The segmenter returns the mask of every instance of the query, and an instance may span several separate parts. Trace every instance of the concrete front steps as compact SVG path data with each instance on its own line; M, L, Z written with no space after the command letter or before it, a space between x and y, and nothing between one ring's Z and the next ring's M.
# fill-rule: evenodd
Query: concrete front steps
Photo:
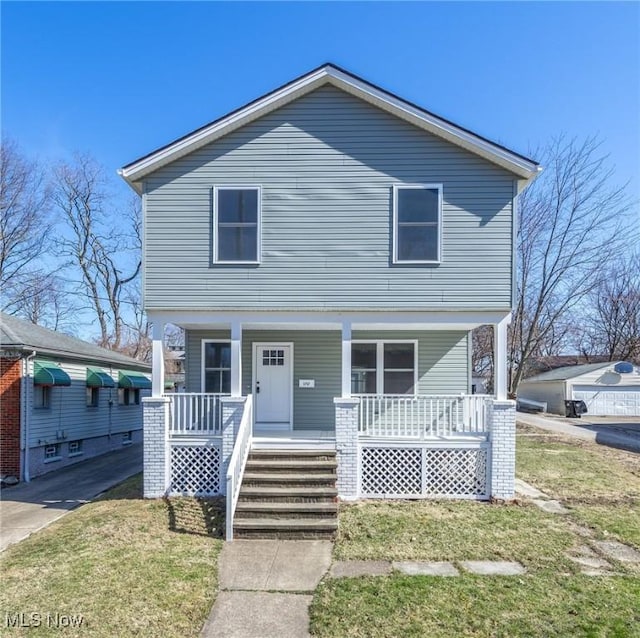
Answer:
M234 537L250 539L317 539L332 540L337 530L336 452L323 450L314 451L298 450L252 449L247 462L234 518Z

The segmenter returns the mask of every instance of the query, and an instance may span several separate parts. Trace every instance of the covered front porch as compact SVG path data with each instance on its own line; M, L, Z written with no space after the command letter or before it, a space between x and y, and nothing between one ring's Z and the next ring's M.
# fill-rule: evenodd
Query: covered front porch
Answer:
M327 313L274 313L244 314L174 313L150 316L153 322L153 395L145 404L145 468L145 496L169 493L220 493L233 501L242 480L244 464L251 448L334 449L337 461L338 493L341 498L378 497L422 498L426 497L511 498L515 447L511 444L515 422L513 402L506 401L506 334L509 317L504 313L368 313L331 315ZM495 396L471 394L470 329L489 323L495 327ZM183 326L187 336L186 393L164 394L163 337L166 322ZM158 466L158 447L152 447L153 432L161 436L161 462Z

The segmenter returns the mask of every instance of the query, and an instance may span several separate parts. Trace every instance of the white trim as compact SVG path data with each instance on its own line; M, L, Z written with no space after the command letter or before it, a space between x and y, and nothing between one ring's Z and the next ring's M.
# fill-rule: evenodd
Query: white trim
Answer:
M477 326L495 324L510 316L511 308L506 308L501 310L441 311L402 311L396 312L356 311L294 311L288 312L251 310L241 311L235 310L212 312L208 310L162 310L148 311L149 322L158 321L186 326L190 329L200 329L204 328L227 330L233 321L241 321L245 330L270 326L280 326L288 330L303 329L308 330L311 326L329 330L341 330L342 322L349 319L353 330L387 330L395 328L403 330L469 330Z
M203 338L205 339L201 339L201 364L200 368L201 386L200 393L206 393L205 384L205 343L224 343L231 344L231 339ZM229 367L231 374L233 374L233 368ZM221 371L227 368L220 368Z
M507 359L508 326L510 322L511 315L494 325L494 394L497 401L504 401L508 400Z
M252 342L252 385L250 394L254 394L255 398L254 407L254 426L260 426L260 422L257 421L257 407L258 403L256 387L257 357L258 348L265 347L273 348L286 347L290 347L290 387L289 426L287 431L293 431L294 403L294 342L268 342Z
M419 340L415 339L353 339L351 344L372 343L376 344L376 395L384 395L384 344L389 343L411 343L414 347L414 393L405 395L408 397L418 396L419 370L418 348ZM354 393L356 397L363 396L371 396L370 394L364 393ZM401 369L388 369L392 371Z
M119 170L119 174L136 190L140 193L140 181L147 175L165 165L295 100L325 84L329 84L376 106L408 122L456 145L464 148L508 170L527 181L533 180L541 169L537 164L419 108L331 65L325 65L222 118Z
M213 217L212 222L212 265L256 265L261 263L261 249L262 195L262 185L256 184L222 184L213 186L212 193L213 200L212 205L212 213ZM256 248L256 260L240 261L233 260L223 261L218 259L218 197L217 195L220 190L257 190L257 217Z
M342 322L341 339L341 393L342 397L347 398L351 397L352 354L352 327L349 321Z
M443 224L443 216L442 212L443 204L443 184L416 184L394 183L392 186L393 193L392 214L393 223L392 234L393 239L392 246L392 263L400 265L423 264L431 264L436 265L442 263L442 246ZM437 254L435 260L399 260L398 255L398 192L400 189L431 190L437 190L438 194L437 244Z

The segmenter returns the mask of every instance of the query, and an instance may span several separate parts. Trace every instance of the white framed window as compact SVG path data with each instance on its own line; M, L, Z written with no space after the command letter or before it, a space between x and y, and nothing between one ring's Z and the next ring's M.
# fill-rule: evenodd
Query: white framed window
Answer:
M129 406L130 405L140 405L140 390L136 388L118 388L118 401L119 405Z
M128 432L124 432L122 435L122 445L127 445L132 443L132 433L133 432L129 431Z
M418 358L417 351L417 341L413 340L404 341L388 340L358 340L352 342L352 364L351 381L353 394L389 394L393 395L400 394L414 395L417 391L418 374L417 365Z
M45 462L54 461L60 459L60 443L48 445L44 447L44 458Z
M34 408L39 409L45 409L50 408L51 402L51 386L35 385L33 387L33 402Z
M75 440L77 441L72 441L68 443L68 456L72 457L73 456L77 456L83 454L82 445L82 440Z
M87 386L86 391L86 403L87 407L99 407L99 387L93 387Z
M213 193L213 263L248 264L260 263L261 253L261 187L253 185L214 186Z
M393 263L431 263L436 264L441 262L442 225L442 184L394 184L393 189Z
M202 345L202 392L211 393L230 394L231 388L231 345L230 341L220 340L203 340Z

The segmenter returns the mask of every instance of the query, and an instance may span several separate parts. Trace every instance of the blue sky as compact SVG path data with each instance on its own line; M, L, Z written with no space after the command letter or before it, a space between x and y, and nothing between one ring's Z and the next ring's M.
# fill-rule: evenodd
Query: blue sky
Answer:
M25 151L45 159L65 156L76 150L90 152L114 174L117 168L329 60L374 83L515 150L524 153L560 133L579 136L600 135L621 182L631 181L631 193L640 200L640 3L484 3L361 3L73 2L2 2L2 132L16 139Z

